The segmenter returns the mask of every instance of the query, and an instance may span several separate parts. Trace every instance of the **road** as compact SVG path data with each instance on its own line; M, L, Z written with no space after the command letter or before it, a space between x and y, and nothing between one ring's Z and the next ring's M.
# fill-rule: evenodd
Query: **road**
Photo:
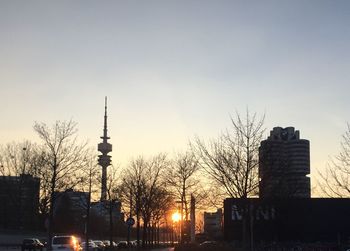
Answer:
M174 251L174 247L171 247L167 248L163 248L151 249L151 251Z
M160 248L150 249L146 249L149 251L174 251L174 247L170 247L168 248ZM0 247L0 251L21 251L21 249L20 248L8 247L9 248L4 247ZM120 251L135 251L138 249L120 249ZM143 250L141 249L140 249L141 251Z

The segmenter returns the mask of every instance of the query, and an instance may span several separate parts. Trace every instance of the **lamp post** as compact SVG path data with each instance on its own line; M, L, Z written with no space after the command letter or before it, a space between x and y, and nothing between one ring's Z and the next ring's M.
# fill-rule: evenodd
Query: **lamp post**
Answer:
M88 250L89 241L90 219L90 215L91 199L92 181L92 169L90 166L89 175L89 189L87 199L86 216L84 234L85 232L85 242L86 244L85 249Z
M27 148L23 146L22 151L23 149L22 154L23 165L21 173L20 172L19 182L18 201L19 205L18 209L19 209L18 221L19 225L19 229L23 230L23 206L22 199L23 193L22 195L23 189L23 187L26 177L25 178L26 170L25 172L26 167L26 152Z
M22 151L23 149L23 157L22 155L23 161L23 167L22 174L25 174L26 173L25 168L26 170L26 152L27 148L25 147L23 147Z
M180 226L179 229L180 241L181 245L184 241L184 236L183 221L183 199L182 197L180 201L176 201L177 204L181 204L180 209L180 218L179 222Z

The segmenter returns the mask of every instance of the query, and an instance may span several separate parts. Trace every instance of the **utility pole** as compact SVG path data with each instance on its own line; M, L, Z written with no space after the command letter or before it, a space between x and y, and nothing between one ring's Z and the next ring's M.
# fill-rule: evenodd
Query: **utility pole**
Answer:
M137 248L141 247L140 246L140 191L141 189L139 184L137 184L136 207L136 226L137 242Z
M129 204L130 202L129 206L130 208L129 219L132 218L132 190L130 187L130 196L129 201L130 199ZM130 246L130 240L131 226L132 225L128 224L127 240L128 246Z
M90 165L89 176L89 188L87 202L86 214L85 231L85 239L86 245L85 250L88 250L89 244L89 222L90 212L91 200L91 196L92 178L92 169Z
M190 212L190 222L191 226L190 231L190 237L191 243L194 243L195 241L195 199L193 195L191 193Z

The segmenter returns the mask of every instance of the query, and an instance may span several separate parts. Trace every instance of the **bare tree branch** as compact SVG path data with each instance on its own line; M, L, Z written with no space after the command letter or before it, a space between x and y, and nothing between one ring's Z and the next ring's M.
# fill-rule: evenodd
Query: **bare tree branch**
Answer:
M350 198L350 125L347 123L347 129L342 138L341 145L341 149L338 155L331 159L326 168L324 172L318 172L320 178L318 180L319 189L328 197L343 197Z
M44 123L35 122L34 129L43 143L41 147L42 157L44 161L48 177L48 184L50 187L47 193L50 196L48 200L49 202L49 224L48 239L51 240L53 229L53 209L55 205L55 198L54 193L59 190L62 190L66 188L71 188L81 182L78 172L88 164L89 158L89 152L87 148L87 143L77 143L76 133L77 133L76 123L71 120L69 121L56 121L51 128ZM49 249L51 242L49 240Z
M259 147L264 131L263 125L264 123L264 116L258 119L256 114L251 115L247 109L244 120L237 112L235 117L231 117L232 129L222 133L217 139L213 139L206 143L197 137L190 144L193 151L199 161L199 164L216 184L224 188L228 196L242 198L257 195L258 191L258 163Z

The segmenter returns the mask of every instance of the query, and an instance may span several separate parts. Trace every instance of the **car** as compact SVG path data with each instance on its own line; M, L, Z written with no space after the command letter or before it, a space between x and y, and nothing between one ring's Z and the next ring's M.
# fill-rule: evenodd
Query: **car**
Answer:
M103 242L104 241L98 240L92 240L97 246L99 251L103 251L104 250L106 246Z
M201 243L198 245L202 248L213 248L217 247L217 244L219 244L215 241L205 241Z
M88 251L96 251L98 250L98 246L92 241L89 241L88 244ZM86 242L83 242L79 245L81 246L83 251L86 251Z
M72 235L69 235L65 236L54 236L52 239L51 246L52 244L52 251L81 251L81 245L80 247L78 238Z
M128 242L126 241L121 241L117 243L116 247L119 249L124 248L128 248Z
M134 240L130 241L131 248L132 247L137 247L138 245L138 241L137 240ZM140 247L141 245L141 241L139 241Z
M105 247L109 247L110 245L110 241L108 240L104 240L102 241L105 245ZM113 246L115 247L117 245L113 240L112 245Z
M33 238L26 238L22 240L21 250L23 251L27 249L28 250L38 250L42 251L44 246L45 245L38 240L39 239Z

